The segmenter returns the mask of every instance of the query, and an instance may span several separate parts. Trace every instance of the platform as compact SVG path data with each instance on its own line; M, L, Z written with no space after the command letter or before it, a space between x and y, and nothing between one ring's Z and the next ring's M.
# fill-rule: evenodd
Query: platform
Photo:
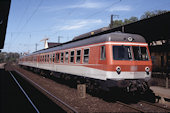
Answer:
M7 63L0 63L0 69L4 69L4 65Z
M33 106L33 103L39 111L41 113L48 113L46 112L53 113L59 112L61 113L65 112L57 105L52 101L49 98L34 87L27 81L18 75L14 72L11 72L12 74L11 76L10 72L9 71L5 71L4 69L0 69L0 89L1 87L0 94L0 113L37 113L37 112ZM13 75L15 78L14 80L12 76ZM17 82L15 81L16 79L17 81ZM30 101L31 99L32 103Z
M150 89L154 91L152 92L154 92L156 96L160 97L161 101L158 100L159 103L165 104L169 106L170 106L170 102L169 102L165 100L170 100L170 91L169 87L168 89L163 87L155 86L151 86Z

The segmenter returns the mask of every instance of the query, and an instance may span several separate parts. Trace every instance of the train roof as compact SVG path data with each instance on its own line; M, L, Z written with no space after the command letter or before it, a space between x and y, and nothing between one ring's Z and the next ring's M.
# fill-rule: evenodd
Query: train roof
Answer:
M100 43L110 41L126 42L129 42L129 37L131 37L132 41L130 42L140 42L144 43L146 42L144 38L145 37L140 36L142 35L133 34L118 32L112 32L114 33L110 33L97 36L87 38L83 38L82 40L82 38L75 40L70 41L65 43L63 43L54 47L40 50L32 53L33 54L26 55L28 56L38 54L44 53L51 52L58 50L68 49L71 48L78 47L82 46L96 43Z

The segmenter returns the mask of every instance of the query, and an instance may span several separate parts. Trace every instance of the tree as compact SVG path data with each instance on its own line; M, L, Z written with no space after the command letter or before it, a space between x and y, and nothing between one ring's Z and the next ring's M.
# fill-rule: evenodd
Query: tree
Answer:
M127 24L138 21L138 18L133 16L128 19L124 19L124 20L123 24Z
M134 22L138 21L138 18L133 16L129 19L130 22Z
M137 17L133 16L129 18L130 19L125 18L124 21L120 20L115 20L112 22L113 23L108 26L111 28L113 28L121 26L127 24L135 22L139 20ZM149 18L160 14L168 12L167 10L156 10L154 11L148 11L143 14L140 18L141 19Z
M3 62L16 62L18 59L20 55L18 53L14 53L10 52L10 53L3 52L1 53L0 54L0 63Z
M124 19L124 21L120 20L115 20L113 21L113 25L110 24L110 26L109 24L110 28L113 28L121 26L127 24L138 21L138 18L133 16L128 19Z
M167 12L169 11L163 10L157 10L153 11L148 11L143 14L140 18L141 19L149 18L154 16L159 15L163 13Z
M123 21L121 20L115 20L113 23L113 27L117 27L123 25Z

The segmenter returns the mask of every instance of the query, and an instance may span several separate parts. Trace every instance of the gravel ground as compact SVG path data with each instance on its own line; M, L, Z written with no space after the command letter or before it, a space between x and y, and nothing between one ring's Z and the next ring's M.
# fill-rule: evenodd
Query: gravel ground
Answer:
M148 104L141 102L136 103L138 104L131 104L131 106L136 108L140 109L145 112L152 112L156 113L157 112L162 113L166 113L167 112L168 113L170 111L162 108L161 108ZM165 108L166 108L166 107L165 106Z

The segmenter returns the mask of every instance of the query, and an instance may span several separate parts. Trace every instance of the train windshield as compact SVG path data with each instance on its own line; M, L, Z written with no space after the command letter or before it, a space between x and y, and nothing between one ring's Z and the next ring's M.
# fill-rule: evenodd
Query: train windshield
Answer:
M132 57L131 50L130 46L113 46L113 59L116 60L132 60Z
M137 60L149 60L147 49L146 47L135 46L131 47L133 48L134 59Z

